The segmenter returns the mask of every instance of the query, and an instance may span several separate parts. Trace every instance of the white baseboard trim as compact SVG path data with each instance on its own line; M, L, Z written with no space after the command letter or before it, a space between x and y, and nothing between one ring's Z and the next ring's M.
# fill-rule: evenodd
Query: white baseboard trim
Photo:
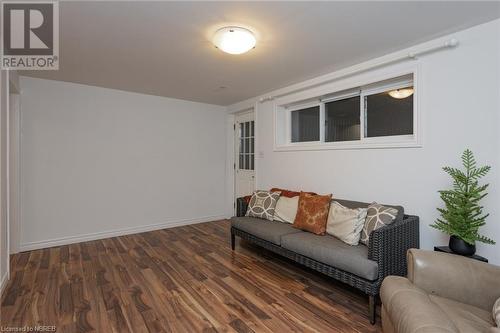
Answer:
M160 223L136 227L130 227L119 229L93 233L86 234L75 236L63 237L54 239L39 241L25 243L20 245L19 250L21 252L53 247L58 246L71 244L114 237L151 231L187 225L219 220L228 218L228 215L215 215L213 216L202 217L193 219L173 220Z
M4 289L6 287L8 280L8 272L4 272L6 273L1 277L0 282L0 299L3 295Z

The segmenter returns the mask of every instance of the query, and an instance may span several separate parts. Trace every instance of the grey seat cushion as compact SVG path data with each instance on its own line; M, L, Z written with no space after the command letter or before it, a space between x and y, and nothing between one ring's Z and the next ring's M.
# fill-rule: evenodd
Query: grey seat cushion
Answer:
M299 229L293 228L291 224L273 221L266 220L258 218L250 217L231 217L231 225L236 228L251 234L257 237L273 243L277 245L281 245L281 237L285 235L296 233L303 233Z
M348 208L354 209L357 208L367 208L371 203L362 202L347 200L333 198L332 201L336 201L340 203L342 205ZM398 212L395 220L402 220L404 217L404 208L401 206L389 205L385 204L381 204L381 205L397 209Z
M368 249L365 245L351 246L332 236L327 235L323 236L319 236L311 233L302 232L300 233L289 234L281 237L281 246L287 249L320 262L340 269L371 281L376 280L378 275L378 264L374 261L368 259Z

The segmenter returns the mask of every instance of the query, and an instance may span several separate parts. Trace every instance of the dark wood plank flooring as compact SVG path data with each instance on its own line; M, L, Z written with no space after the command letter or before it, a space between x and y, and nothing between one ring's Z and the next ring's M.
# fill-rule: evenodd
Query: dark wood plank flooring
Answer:
M229 243L229 222L224 220L45 249L21 253L12 256L11 278L2 296L0 312L0 327L55 325L57 332L292 332L381 332L380 325L371 326L367 317L367 297L353 289L248 243L238 242L235 253L231 251Z

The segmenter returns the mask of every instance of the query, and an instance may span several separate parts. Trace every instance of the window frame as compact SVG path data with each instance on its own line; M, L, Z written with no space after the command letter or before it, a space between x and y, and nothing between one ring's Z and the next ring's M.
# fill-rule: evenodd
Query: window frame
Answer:
M374 79L365 81L365 84L360 84L353 88L343 89L333 93L323 94L319 97L310 98L303 102L298 101L286 104L275 104L275 124L274 128L275 136L274 151L350 149L389 148L407 148L422 147L422 138L420 124L420 111L418 107L418 101L420 97L420 92L416 70L412 70L399 73L395 73ZM366 121L365 96L371 95L409 86L413 86L414 91L413 98L413 134L372 137L366 137ZM325 103L348 98L357 96L360 96L360 140L325 142L325 122L326 112ZM320 141L298 142L291 142L291 112L314 106L320 106ZM284 126L284 142L278 138L278 127L281 126L282 134ZM285 123L278 121L284 117L277 116L279 112L284 113ZM411 74L412 78L408 78Z

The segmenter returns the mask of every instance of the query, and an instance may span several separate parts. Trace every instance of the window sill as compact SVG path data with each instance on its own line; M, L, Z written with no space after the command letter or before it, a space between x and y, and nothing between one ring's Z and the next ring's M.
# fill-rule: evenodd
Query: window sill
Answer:
M403 141L398 141L374 142L364 141L327 143L296 143L284 145L277 145L273 148L275 152L298 151L309 151L332 150L348 150L371 149L381 149L404 148L419 148L423 147L422 143L418 142L415 140L407 140Z

